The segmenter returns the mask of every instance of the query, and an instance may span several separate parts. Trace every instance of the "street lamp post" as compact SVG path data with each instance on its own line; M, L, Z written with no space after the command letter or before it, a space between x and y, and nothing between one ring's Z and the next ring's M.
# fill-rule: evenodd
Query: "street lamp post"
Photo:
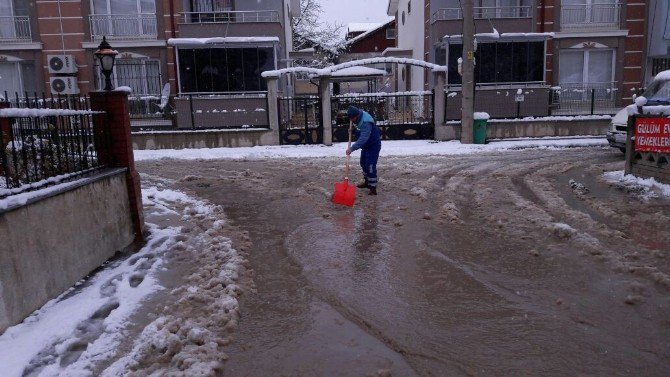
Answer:
M115 58L118 53L117 51L112 49L111 45L106 41L106 37L103 37L103 39L99 46L97 51L94 54L99 60L102 72L105 78L105 84L104 91L110 91L114 89L111 79L112 74L115 61Z

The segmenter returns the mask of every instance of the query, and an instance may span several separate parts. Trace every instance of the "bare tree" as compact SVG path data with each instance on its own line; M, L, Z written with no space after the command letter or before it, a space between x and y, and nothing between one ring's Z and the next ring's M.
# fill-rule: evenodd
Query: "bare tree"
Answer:
M294 49L297 50L308 48L320 48L336 55L343 41L342 30L344 26L333 23L322 22L322 18L323 11L320 0L300 0L301 16L294 19L293 30L293 41Z

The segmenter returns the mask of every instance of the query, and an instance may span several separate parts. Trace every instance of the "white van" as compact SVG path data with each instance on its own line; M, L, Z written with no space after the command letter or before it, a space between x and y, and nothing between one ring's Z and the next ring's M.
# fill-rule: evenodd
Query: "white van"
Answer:
M648 100L645 106L670 105L670 69L657 74L652 82L642 95ZM625 107L612 118L611 124L606 136L610 146L619 149L625 153L627 131L628 113Z

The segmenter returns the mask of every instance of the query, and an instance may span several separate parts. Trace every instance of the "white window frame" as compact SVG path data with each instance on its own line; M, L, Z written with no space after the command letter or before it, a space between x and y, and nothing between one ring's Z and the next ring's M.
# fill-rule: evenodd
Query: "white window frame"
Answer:
M0 64L12 64L14 67L15 74L18 79L20 91L16 92L21 96L25 93L25 85L22 74L21 67L22 60L9 60L0 62ZM7 94L10 98L5 99L9 100L13 97L14 93L7 92ZM4 89L0 93L4 98Z
M601 3L602 0L581 0L585 3L581 4L564 4L564 0L561 0L561 8L564 6L568 6L583 5L586 7L585 12L585 20L592 20L593 12L593 6L596 5L607 5L610 3ZM620 0L614 0L611 5L615 5L620 4Z
M141 0L134 0L136 4L136 13L130 15L138 15L138 28L140 35L144 35L145 32L144 27L144 23L142 20L141 15L150 14L148 13L142 13L141 6ZM109 16L113 15L111 12L111 5L113 0L106 0L106 13L96 13L95 5L94 0L90 0L90 4L91 14L103 16L107 15ZM114 24L111 16L108 20L108 29L111 33L112 36L115 36ZM154 16L156 11L156 0L152 0L154 1Z
M397 35L397 32L395 28L390 28L386 30L386 39L389 40L395 40ZM389 32L393 32L393 36L391 37L389 37Z
M616 49L612 48L593 48L583 49L570 48L566 49L561 49L561 52L581 52L583 57L583 76L582 80L585 84L589 84L596 83L588 80L589 76L588 73L590 54L591 51L596 51L600 52L605 51L611 51L612 53L611 73L610 82L614 82L616 62ZM560 71L559 73L559 83L560 81ZM560 55L559 60L560 62Z

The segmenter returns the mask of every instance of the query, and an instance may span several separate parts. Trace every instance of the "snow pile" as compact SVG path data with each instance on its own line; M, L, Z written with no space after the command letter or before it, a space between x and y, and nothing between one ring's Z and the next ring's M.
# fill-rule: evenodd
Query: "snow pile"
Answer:
M133 92L131 87L127 86L120 86L113 90L119 92L124 92L130 94Z
M554 235L560 239L570 239L573 235L577 234L577 230L576 230L569 225L564 223L550 223L550 227Z
M221 207L192 198L181 192L151 187L143 190L143 201L147 207L148 218L157 218L163 225L147 224L151 231L147 245L129 258L111 262L92 277L47 304L22 323L7 330L0 338L0 361L2 376L45 375L87 376L100 374L97 369L116 359L101 375L106 376L139 375L214 375L226 357L221 348L231 340L230 336L239 319L237 298L242 289L236 284L245 261L232 246L232 241L224 235L226 228ZM191 275L186 278L186 285L171 291L173 298L135 340L130 339L129 319L141 306L148 296L162 289L158 283L156 274L162 267L167 253L177 259L188 260L193 267ZM124 357L122 343L134 342L132 350ZM178 219L166 222L175 226L164 226L165 215ZM249 238L246 234L241 246L248 247Z
M477 120L488 120L490 119L490 115L488 113L484 112L475 112L474 115L474 119Z
M598 138L542 138L496 141L484 145L462 144L458 141L437 142L426 140L383 141L381 153L382 157L395 156L452 155L457 155L478 153L542 148L547 149L555 149L581 147L607 147L608 143L604 137ZM318 145L282 146L266 146L227 148L213 148L170 150L138 150L134 151L136 161L153 160L167 158L187 160L214 160L219 159L252 160L290 158L309 158L342 157L346 148L346 143L337 143L332 146Z
M174 200L185 206L179 213L185 213L183 218L195 222L194 227L183 229L177 240L196 239L196 243L181 243L179 248L193 264L200 267L186 278L186 285L172 291L173 301L165 307L163 313L147 327L135 341L131 352L111 365L102 376L132 375L136 376L159 375L207 376L222 372L223 362L227 357L222 348L230 342L240 317L237 298L242 294L242 289L238 284L239 275L246 261L232 246L232 241L226 237L227 225L222 219L224 208L193 199L180 192L152 188L142 191L147 198L164 200L168 206L175 207L170 202ZM250 241L245 234L245 242ZM202 229L206 231L196 235Z
M41 375L53 376L60 375L90 375L93 363L105 360L113 356L117 347L125 337L124 331L129 317L141 304L146 297L160 289L153 275L162 262L160 256L171 247L178 232L175 228L161 228L149 224L151 232L147 245L129 259L112 263L87 281L83 281L48 303L21 323L8 329L0 337L0 363L3 375L8 377L28 375L43 368Z
M640 97L635 98L634 102L636 107L641 107L646 105L648 101L647 101L646 97L642 96L638 96Z
M631 174L625 175L624 171L613 171L604 173L605 180L629 192L635 193L644 199L654 198L659 196L666 197L670 197L670 184L660 183L653 178L643 178L637 177Z

